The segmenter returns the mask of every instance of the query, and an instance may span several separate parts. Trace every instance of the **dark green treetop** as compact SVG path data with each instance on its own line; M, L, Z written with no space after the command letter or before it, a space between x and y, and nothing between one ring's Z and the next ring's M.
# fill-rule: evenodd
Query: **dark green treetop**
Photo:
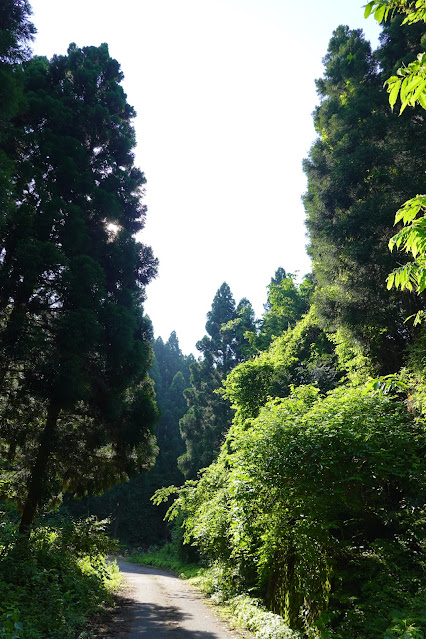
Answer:
M203 337L196 345L198 350L203 354L206 359L209 359L223 376L232 368L235 359L234 346L234 337L231 331L224 333L221 327L236 319L236 304L228 284L223 283L216 293L213 301L211 310L207 314L207 320L205 328L208 334Z
M191 386L184 392L188 405L188 410L180 422L181 433L187 450L179 459L179 468L187 478L195 477L199 469L210 464L217 455L224 436L232 420L233 413L228 401L217 392L226 376L244 357L246 352L250 357L253 352L246 334L254 329L255 323L253 310L249 301L243 297L237 307L228 284L223 283L214 297L211 310L207 313L206 334L197 344L197 348L203 353L203 359L191 365Z
M30 22L29 17L32 13L29 0L2 0L0 7L0 63L12 63L28 57L30 52L28 46L36 31L34 25Z

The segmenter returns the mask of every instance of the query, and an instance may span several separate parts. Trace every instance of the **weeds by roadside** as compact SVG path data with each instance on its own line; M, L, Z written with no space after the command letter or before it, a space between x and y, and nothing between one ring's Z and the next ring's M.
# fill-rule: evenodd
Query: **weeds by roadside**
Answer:
M85 639L92 636L85 623L105 603L112 602L112 594L120 582L120 576L116 564L106 559L107 554L114 549L114 544L104 533L104 523L91 518L77 522L66 521L42 524L35 528L28 543L20 544L16 525L5 512L0 512L0 639Z

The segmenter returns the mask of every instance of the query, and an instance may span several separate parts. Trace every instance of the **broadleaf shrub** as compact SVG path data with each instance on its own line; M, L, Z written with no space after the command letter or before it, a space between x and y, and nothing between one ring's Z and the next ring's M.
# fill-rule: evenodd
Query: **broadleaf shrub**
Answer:
M182 517L186 543L195 544L207 560L221 562L224 587L235 592L251 591L263 598L271 611L280 614L291 628L319 637L376 639L397 630L393 619L412 618L412 636L425 625L421 610L426 609L424 567L426 443L424 422L408 410L407 403L389 395L374 393L364 387L341 386L322 397L314 386L298 387L290 397L269 402L254 419L235 420L217 461L204 471L198 481L184 484L168 515Z

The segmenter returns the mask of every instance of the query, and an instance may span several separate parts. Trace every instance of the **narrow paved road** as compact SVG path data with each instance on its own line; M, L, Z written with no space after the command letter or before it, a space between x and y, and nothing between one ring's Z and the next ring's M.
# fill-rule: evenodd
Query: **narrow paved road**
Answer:
M129 595L135 600L135 604L131 608L131 631L122 637L125 639L230 639L253 636L247 633L242 634L226 628L225 622L217 618L192 587L184 581L173 575L157 568L145 567L120 560L118 564L125 581L130 587Z

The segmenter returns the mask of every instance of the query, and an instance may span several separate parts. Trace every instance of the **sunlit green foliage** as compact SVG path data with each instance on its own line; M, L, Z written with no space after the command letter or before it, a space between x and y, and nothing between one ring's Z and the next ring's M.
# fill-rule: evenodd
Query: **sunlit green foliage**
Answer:
M322 327L329 333L344 328L381 373L395 372L401 364L407 345L413 337L412 327L405 324L406 317L423 308L423 302L408 290L402 295L394 290L386 290L384 283L390 271L407 260L388 251L391 225L399 202L421 192L424 187L425 162L424 157L425 128L421 108L411 109L399 117L390 110L383 82L394 70L394 65L399 64L417 48L423 34L418 24L400 27L401 19L397 17L384 27L379 48L373 53L361 32L339 27L334 33L324 60L325 71L317 86L321 102L314 114L315 127L319 135L304 166L308 179L308 190L304 198L310 242L309 246L317 287L314 297Z
M387 286L389 290L393 287L402 291L406 289L410 291L414 290L420 294L425 290L426 286L426 195L419 195L409 200L400 208L395 217L395 224L402 221L404 226L389 240L389 247L391 251L395 248L402 250L407 253L411 253L415 261L404 265L394 270L387 278ZM417 312L418 319L424 311Z
M20 545L16 522L2 511L0 529L0 637L7 639L75 639L84 629L88 618L105 602L112 603L112 592L119 582L117 568L105 560L105 554L114 550L114 543L103 533L105 522L98 522L92 518L74 523L56 520L35 528L25 549Z
M281 266L275 274L267 288L267 301L264 307L265 311L260 321L258 331L249 335L251 343L259 351L265 350L274 338L279 336L288 329L294 327L297 322L309 308L309 297L312 293L314 287L310 276L306 277L300 285L296 283L296 279L294 275L286 272Z
M290 394L291 388L303 384L315 383L324 391L330 390L344 374L338 368L334 345L318 324L314 306L309 311L295 326L284 331L282 335L273 340L268 349L262 352L255 358L241 364L232 371L223 383L224 389L223 393L230 401L239 419L257 416L260 409L270 397L284 397Z
M422 20L426 20L426 4L425 0L372 0L365 5L364 17L367 18L371 15L380 23L391 17L397 12L406 15L402 24L411 24Z
M387 279L388 289L413 290L420 294L426 289L426 277L425 273L426 261L426 234L425 221L426 195L418 195L405 202L397 212L395 218L395 225L402 220L404 227L388 242L391 250L395 247L413 255L414 261L393 270ZM401 101L400 116L407 106L414 107L418 104L426 110L426 53L422 52L417 54L416 59L397 69L397 74L390 77L385 82L389 95L389 103L392 110L399 96ZM426 0L418 0L411 2L404 0L375 0L366 4L365 17L373 13L375 18L380 22L387 19L389 15L398 12L405 15L402 25L426 22ZM419 323L424 317L424 312L422 308L415 314L415 324ZM425 45L422 38L421 44Z
M392 110L399 96L401 101L400 116L407 106L414 107L419 104L426 110L426 53L417 53L416 59L408 64L398 68L397 74L390 77L385 82L389 95L389 101ZM404 14L402 25L420 22L426 22L426 0L418 0L414 2L406 0L373 0L365 6L365 18L373 15L378 22L386 21L396 13Z
M391 626L393 609L403 618L405 611L419 629L425 621L422 614L424 603L421 585L424 576L421 559L425 520L423 507L426 489L424 452L426 443L425 431L403 404L386 395L374 394L361 388L339 388L322 398L314 387L299 387L291 397L269 402L255 420L236 421L229 434L218 460L205 471L197 483L186 483L170 511L171 517L183 512L186 541L196 545L204 555L224 564L224 577L237 589L254 588L265 597L271 609L281 614L292 628L319 633L328 628L337 637L361 637L376 639Z
M393 108L399 95L401 102L401 106L399 112L400 116L407 106L415 107L417 103L426 109L426 53L419 53L416 60L405 67L399 68L396 76L392 76L386 81L387 89L389 93L389 104Z

